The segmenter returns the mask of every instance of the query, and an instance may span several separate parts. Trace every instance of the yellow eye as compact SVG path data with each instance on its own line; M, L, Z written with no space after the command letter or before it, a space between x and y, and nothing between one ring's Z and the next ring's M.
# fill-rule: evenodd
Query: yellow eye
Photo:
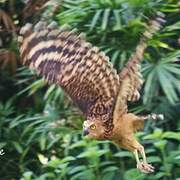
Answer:
M92 124L90 127L90 129L94 130L95 128L96 130L96 125Z

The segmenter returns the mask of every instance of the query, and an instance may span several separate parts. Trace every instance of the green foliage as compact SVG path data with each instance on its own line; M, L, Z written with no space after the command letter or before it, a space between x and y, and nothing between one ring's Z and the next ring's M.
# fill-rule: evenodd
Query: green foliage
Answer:
M132 0L128 1L122 0L65 0L60 3L60 8L53 17L61 26L67 24L72 28L76 28L78 32L84 32L90 42L104 50L117 70L121 69L127 61L138 43L140 37L146 26L148 19L158 11L164 12L166 16L166 22L163 26L162 30L155 35L148 43L149 45L142 62L142 71L145 81L142 91L142 98L138 103L129 104L130 111L136 113L145 114L150 112L161 113L165 114L165 120L156 122L147 122L144 129L144 133L140 132L136 135L141 141L145 148L149 162L154 164L156 169L155 173L148 175L140 173L135 167L135 159L131 153L120 149L110 142L106 141L100 142L81 137L81 134L83 117L69 99L64 94L62 90L54 85L48 85L33 72L23 67L19 62L16 74L12 75L7 69L0 70L0 149L5 150L5 155L0 156L0 178L5 179L38 180L54 179L71 180L113 180L117 179L128 180L155 180L159 179L168 180L172 179L177 180L180 176L179 165L180 153L180 148L179 144L180 140L180 113L179 108L180 80L180 67L178 57L180 56L179 45L179 34L180 30L179 13L179 3L175 0L148 0ZM21 2L13 4L18 7L18 12L11 13L13 21L18 21L18 25L22 26L21 13L19 9L19 5L26 5ZM9 43L3 44L3 48L8 46L17 49L14 43L15 40L13 36ZM7 11L8 1L0 1L0 7ZM9 38L7 34L3 35Z

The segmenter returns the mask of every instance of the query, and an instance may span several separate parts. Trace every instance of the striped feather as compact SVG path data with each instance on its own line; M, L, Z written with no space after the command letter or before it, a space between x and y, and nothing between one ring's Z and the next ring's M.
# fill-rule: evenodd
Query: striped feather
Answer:
M117 99L114 112L114 118L115 118L123 114L123 113L127 113L127 101L137 101L140 97L139 91L143 83L142 75L140 72L140 62L143 58L143 55L145 50L147 46L147 40L152 37L152 35L160 29L161 25L164 21L162 18L165 16L161 13L157 13L157 18L156 16L155 20L151 20L149 24L150 24L147 28L147 30L143 33L143 37L141 38L140 42L136 48L135 52L133 53L125 67L122 70L119 75L120 81L120 85Z
M99 49L86 42L82 33L78 37L73 31L69 31L65 29L52 29L50 25L49 27L37 25L34 30L29 25L22 28L20 38L20 53L24 64L32 68L37 70L38 74L42 75L48 82L57 84L61 86L85 114L88 117L94 116L101 120L101 114L108 114L107 118L102 119L110 127L112 123L112 115L118 91L119 83L119 77L117 73L113 68L109 61L109 59L103 52L99 52ZM101 109L101 113L99 113L99 109Z

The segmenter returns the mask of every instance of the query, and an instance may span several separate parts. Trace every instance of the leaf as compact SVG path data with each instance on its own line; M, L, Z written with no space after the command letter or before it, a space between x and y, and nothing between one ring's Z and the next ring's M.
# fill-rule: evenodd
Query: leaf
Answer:
M35 179L37 180L42 180L51 179L55 179L55 174L53 173L47 172L49 173L45 173L40 176Z
M172 132L168 131L168 132L163 133L162 137L165 138L170 139L174 139L180 141L180 132Z
M72 180L84 179L85 177L86 180L90 180L95 179L94 173L93 173L91 169L87 169L87 170L81 172L74 175L73 176L71 179Z
M70 148L71 149L73 149L79 147L86 147L87 143L84 141L81 141L77 142L71 145Z
M119 170L119 168L115 166L110 166L108 167L103 169L103 173L111 172Z
M100 16L103 10L101 9L97 10L97 11L94 16L91 23L90 27L90 31L92 31L97 23L99 18L100 18Z
M0 151L5 145L6 147L7 142L0 142Z
M27 171L23 173L23 176L24 180L31 180L33 178L31 178L33 174L33 172L31 171Z
M110 9L105 9L103 15L102 24L101 29L104 30L107 28L107 25L109 21Z
M161 68L161 69L159 68L157 72L158 72L158 78L161 86L165 94L170 102L170 103L175 104L175 103L178 99L177 95L174 88L173 88L172 84L171 79L168 78L170 78L166 71Z
M159 141L154 143L154 146L161 150L163 150L165 147L167 143L167 141L165 140L161 140Z
M115 162L114 161L110 161L106 160L105 162L101 162L100 166L103 167L104 166L108 166L106 165L110 166L115 164Z
M150 163L154 163L161 162L163 161L159 158L161 157L155 156L148 156L147 161Z
M170 72L174 74L180 75L180 70L179 72L180 67L178 67L171 65L172 66L168 65L170 66L164 66L164 70L165 69Z
M95 158L107 153L109 151L107 150L99 150L97 151L96 149L92 149L88 151L86 151L82 153L77 156L79 158L84 158L87 157L85 158L94 157Z
M144 140L153 139L157 139L158 140L162 139L162 135L163 133L161 129L155 129L155 131L151 134L147 135L143 137Z
M146 104L150 101L153 96L154 92L156 88L156 76L155 69L153 69L148 75L148 76L145 83L144 94L143 99L143 103Z
M180 21L178 22L177 22L171 25L167 26L166 26L164 30L166 31L170 31L179 30L180 28Z
M61 160L57 158L52 160L51 159L48 163L48 166L51 167L55 168L58 167L58 166L61 162Z
M160 41L156 39L153 39L149 41L149 45L153 46L158 48L159 47L167 49L173 50L168 44Z
M160 179L166 176L166 173L164 172L159 172L154 176L158 179Z
M113 10L113 12L116 22L115 27L114 25L113 30L115 30L116 31L121 29L122 28L121 25L122 27L121 22L121 17L119 13L119 10L115 10L117 9Z
M80 171L83 171L87 169L87 167L83 165L82 165L75 167L70 170L68 174L71 174L69 175L76 173Z
M117 59L120 53L120 52L121 51L117 50L115 51L114 51L113 55L112 53L111 61L114 66L115 64Z
M36 81L29 86L30 91L29 94L30 95L34 94L36 91L40 89L46 85L46 81L45 83L44 79L40 79Z
M115 173L114 171L110 172L112 171L106 173L102 176L102 180L109 180L114 179Z
M76 159L76 158L72 156L68 156L66 157L61 161L66 162L77 160Z
M47 100L51 93L53 93L55 89L56 85L51 85L46 92L44 96L44 99Z
M133 157L132 153L126 151L122 151L122 152L115 153L114 156L117 157Z
M23 149L19 143L14 141L12 143L17 151L18 151L18 153L22 154L23 153Z
M45 134L42 134L40 138L40 147L42 151L45 150L46 144L47 139L46 138Z
M145 175L141 173L141 172L136 169L129 169L131 170L127 170L124 175L124 180L128 180L132 179L133 180L141 180L145 179L143 178Z
M180 160L180 155L176 157L175 158L175 159Z
M55 138L51 141L49 143L47 146L47 149L53 148L51 147L60 140L60 137L57 137Z

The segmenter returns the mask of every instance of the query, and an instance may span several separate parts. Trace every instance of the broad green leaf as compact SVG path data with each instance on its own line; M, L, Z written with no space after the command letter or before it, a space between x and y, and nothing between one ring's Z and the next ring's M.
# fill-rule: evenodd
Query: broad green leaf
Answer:
M129 179L138 180L143 180L145 175L140 172L136 169L129 169L131 170L127 170L124 175L124 180L131 180Z
M154 143L155 147L157 147L159 149L163 150L165 147L167 143L167 141L165 140L160 140Z
M180 141L180 132L172 132L168 131L168 132L163 133L162 137L164 138L171 139L175 139L179 141Z
M76 167L75 167L69 171L69 173L70 175L76 173L80 171L83 171L87 169L87 167L83 165L81 165Z
M48 163L48 166L51 167L55 168L58 167L58 166L61 162L61 160L57 158L52 160L51 159Z
M111 172L119 170L119 168L115 166L111 166L103 169L103 173Z
M126 151L123 151L119 152L113 155L116 157L131 157L132 158L133 157L132 153Z
M114 175L115 177L115 173L116 172L112 171L113 172L109 171L105 173L104 174L101 178L103 179L101 180L108 180L113 179Z
M163 161L159 158L161 157L155 156L148 156L147 161L150 163L154 163L159 162L159 163Z
M153 139L151 140L155 139L159 140L163 138L162 137L163 133L161 129L155 129L155 131L151 134L147 135L143 137L144 140Z

